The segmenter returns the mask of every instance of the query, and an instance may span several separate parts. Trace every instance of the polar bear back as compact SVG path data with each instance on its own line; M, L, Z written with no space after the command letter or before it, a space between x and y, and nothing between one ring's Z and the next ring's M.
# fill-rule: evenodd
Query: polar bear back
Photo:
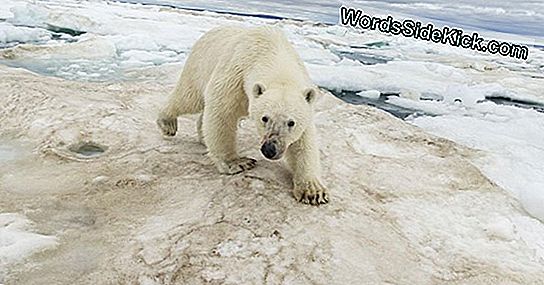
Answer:
M269 26L255 27L250 28L235 26L226 26L212 29L199 39L193 47L182 76L203 94L212 76L224 71L233 77L228 80L242 84L247 94L254 82L259 81L265 84L285 84L307 86L311 84L309 77L300 58L281 29Z

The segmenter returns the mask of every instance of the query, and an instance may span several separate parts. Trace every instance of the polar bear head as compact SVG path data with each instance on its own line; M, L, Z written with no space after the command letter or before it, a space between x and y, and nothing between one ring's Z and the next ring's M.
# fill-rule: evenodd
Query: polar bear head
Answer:
M260 148L262 153L267 159L274 160L280 159L291 144L298 141L309 125L313 123L313 104L316 99L317 91L315 87L310 87L294 88L285 86L273 87L268 89L263 83L255 83L252 89L252 99L249 108L250 117L256 122L258 132L262 139Z

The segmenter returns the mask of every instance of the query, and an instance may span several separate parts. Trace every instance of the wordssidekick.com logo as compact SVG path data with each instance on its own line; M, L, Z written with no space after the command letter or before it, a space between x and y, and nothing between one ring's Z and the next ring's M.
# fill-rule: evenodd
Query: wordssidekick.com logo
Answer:
M350 26L356 28L361 28L367 30L377 30L383 33L395 35L401 35L405 37L412 37L416 39L431 41L437 43L448 44L455 47L460 47L495 54L526 60L530 51L527 46L492 40L487 41L475 32L468 34L458 28L452 28L445 26L440 29L429 23L424 26L421 22L410 19L406 19L401 22L396 20L391 16L387 16L386 18L372 17L359 9L342 6L340 8L340 24L344 26Z

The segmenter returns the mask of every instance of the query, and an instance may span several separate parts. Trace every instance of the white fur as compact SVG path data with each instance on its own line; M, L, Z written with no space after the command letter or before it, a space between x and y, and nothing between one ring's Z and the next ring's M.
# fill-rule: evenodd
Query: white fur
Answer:
M303 63L294 49L280 29L271 27L244 28L240 27L223 27L210 30L196 42L186 63L175 90L170 97L167 105L161 112L158 122L164 133L168 135L174 135L177 129L177 117L181 115L202 112L202 116L197 125L199 136L207 146L210 156L221 173L233 174L254 167L254 160L247 158L240 158L236 151L236 139L237 123L240 118L248 115L257 122L258 130L263 139L274 137L293 171L294 197L303 202L315 204L326 203L328 199L326 189L320 181L319 151L315 141L315 128L313 122L313 105L317 92L308 75ZM264 123L260 120L264 116L270 117L270 122ZM288 121L295 121L295 126L288 127Z

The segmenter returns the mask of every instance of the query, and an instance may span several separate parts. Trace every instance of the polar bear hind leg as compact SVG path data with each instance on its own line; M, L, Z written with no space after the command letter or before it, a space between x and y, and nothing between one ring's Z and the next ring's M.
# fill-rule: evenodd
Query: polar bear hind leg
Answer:
M169 98L166 106L161 111L157 123L164 136L174 136L177 131L177 117L186 114L194 114L200 112L202 112L204 104L201 93L190 86L190 84L184 84L185 79L181 78L179 84Z

